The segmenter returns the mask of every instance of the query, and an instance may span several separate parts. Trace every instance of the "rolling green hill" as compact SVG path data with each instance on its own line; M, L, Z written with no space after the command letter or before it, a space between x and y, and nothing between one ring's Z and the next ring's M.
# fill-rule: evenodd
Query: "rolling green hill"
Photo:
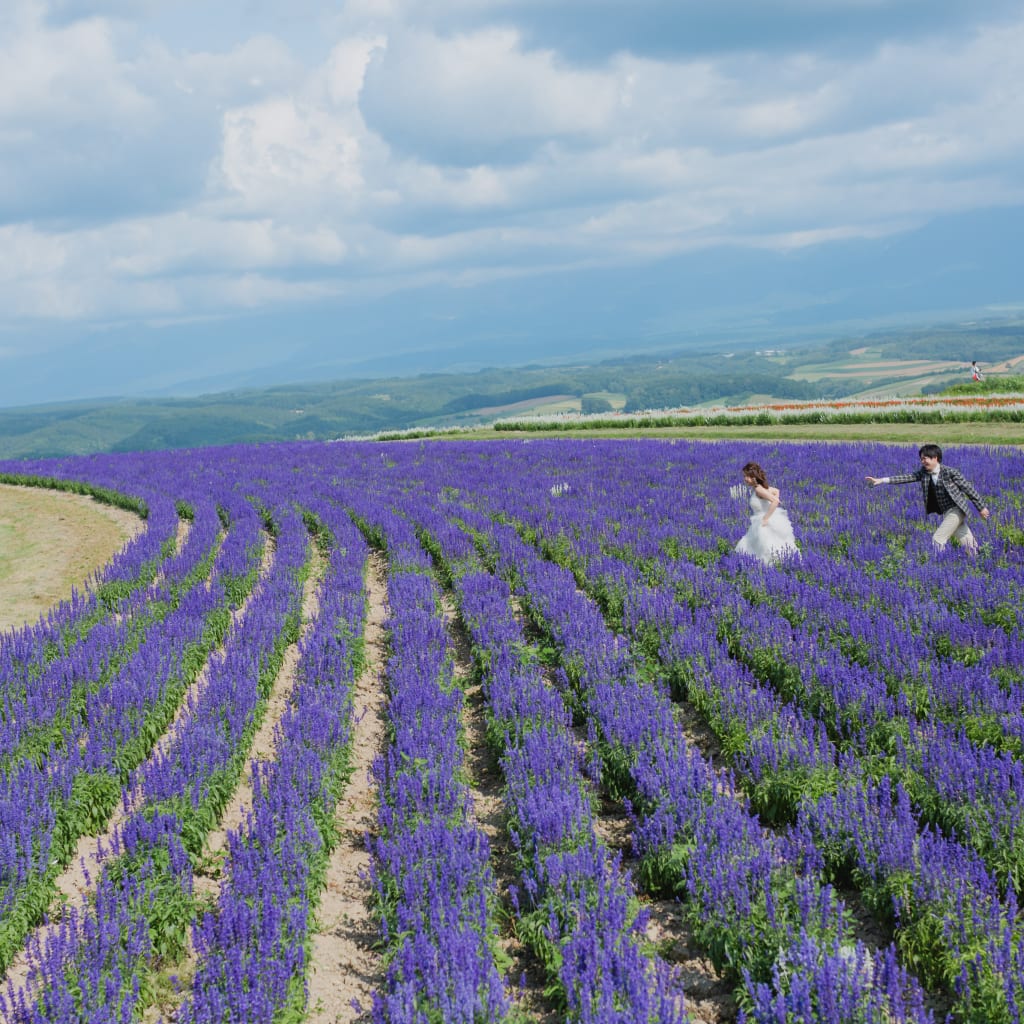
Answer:
M772 399L809 399L913 394L942 389L966 379L970 359L979 359L995 387L1000 374L1024 370L1024 322L1002 322L880 333L790 349L645 355L566 366L487 369L476 372L323 382L211 394L188 399L115 399L0 410L0 458L45 457L106 451L147 450L302 439L325 439L420 427L475 426L506 416L572 411L622 411L735 404Z

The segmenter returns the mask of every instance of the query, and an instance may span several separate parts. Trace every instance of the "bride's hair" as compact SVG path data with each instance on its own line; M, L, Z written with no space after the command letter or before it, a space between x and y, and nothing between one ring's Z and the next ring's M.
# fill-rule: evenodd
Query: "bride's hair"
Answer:
M753 479L756 484L765 487L769 486L767 477L764 471L757 462L748 462L743 468L742 472L744 476Z

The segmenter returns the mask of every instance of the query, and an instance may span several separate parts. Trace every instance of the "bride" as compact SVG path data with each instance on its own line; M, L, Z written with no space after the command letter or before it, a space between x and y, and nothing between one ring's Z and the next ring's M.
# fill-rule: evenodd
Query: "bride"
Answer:
M742 469L744 483L752 489L749 501L751 511L750 525L746 533L734 547L737 552L752 555L767 563L773 562L786 555L799 554L791 522L785 509L780 506L780 489L769 485L765 472L756 462L748 462Z

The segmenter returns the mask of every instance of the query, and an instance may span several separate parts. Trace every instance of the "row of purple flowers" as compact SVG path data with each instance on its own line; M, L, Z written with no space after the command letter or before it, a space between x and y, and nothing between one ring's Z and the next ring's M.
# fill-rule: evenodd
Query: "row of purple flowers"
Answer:
M354 679L363 666L362 629L365 612L363 577L367 548L351 520L335 507L319 503L314 523L328 564L319 590L318 613L300 647L297 682L275 735L273 759L253 764L253 804L242 827L228 834L225 876L215 911L204 914L194 928L194 943L200 959L189 994L176 1018L187 1023L269 1021L289 1007L297 1014L305 1007L307 952L313 925L312 914L336 837L332 814L349 775Z
M841 830L839 819L822 811L814 824L830 823L819 839L823 846L841 846L843 860L854 859L854 847L860 843L862 874L879 888L878 902L906 928L900 936L917 934L903 944L909 949L937 918L947 922L942 941L932 941L922 962L932 961L931 976L955 988L960 1011L973 1020L1015 1019L1020 998L1020 957L1014 892L1003 896L978 860L956 843L919 827L899 796L899 787L873 786L857 758L839 760L820 721L759 691L753 678L743 681L732 651L716 638L724 622L732 637L741 636L737 652L754 662L780 635L777 613L761 614L738 593L747 574L786 575L721 558L732 587L694 565L657 562L658 571L685 594L701 593L698 610L684 631L670 635L675 645L662 655L692 680L687 696L701 701L699 677L707 677L705 706L711 708L724 741L742 737L744 768L753 775L767 800L789 788L790 812L808 793L793 767L817 774L816 783L835 789L839 776L863 781L844 786L839 803L848 814L856 804L873 806L874 813L850 819L871 833L870 844L858 828ZM854 746L875 721L890 722L895 709L882 684L864 686L870 671L853 678L855 666L830 660L814 649L813 632L790 636L792 642L773 662L779 676L820 686L822 705L838 705L844 717L836 726ZM580 578L591 574L599 584L595 589L609 604L609 595L642 591L644 580L627 565L605 553L631 534L628 513L614 518L615 538L603 537L592 517L587 519L589 530L560 518L557 528L548 527L545 546L555 557L568 552ZM993 783L989 808L998 805L998 792L1011 793L1018 764L1003 757L1004 776ZM921 876L910 897L886 891L894 878L909 871ZM661 600L655 622L680 613L671 589ZM1001 824L1004 830L1018 820L1018 800L1014 798ZM1004 860L1020 865L1014 855L1015 834L1011 832ZM976 785L995 776L989 758L986 772L975 775ZM641 620L649 616L656 596L646 595L647 607L638 613ZM939 736L934 728L920 728L916 735L934 740ZM541 522L529 494L519 500ZM966 899L977 911L965 917L958 909ZM935 751L930 763L942 764L941 754ZM896 840L899 835L914 840L910 846ZM634 604L629 614L636 620L640 604ZM997 628L994 647L1004 639ZM916 754L925 757L926 744Z
M256 723L256 716L288 643L297 631L307 539L301 520L293 516L279 524L274 563L230 637L225 653L211 660L207 682L165 750L142 760L169 723L184 690L183 665L191 647L197 671L224 632L223 625L211 634L206 630L212 616L225 610L223 589L196 586L163 623L170 646L142 645L147 657L130 662L137 671L123 673L122 685L92 709L84 742L52 761L61 776L85 765L90 780L125 781L120 796L128 815L125 825L114 834L111 852L102 865L94 906L66 915L56 927L42 930L28 949L31 968L28 984L5 997L14 1021L132 1019L137 1002L153 999L144 982L155 965L183 954L192 915L192 860L201 854L203 840L232 792ZM177 615L185 608L192 613L188 619ZM161 721L154 725L150 714L159 713Z
M742 983L741 1000L754 1021L776 1021L807 1005L823 1020L843 1019L839 1007L856 1008L868 1020L927 1020L920 988L896 963L892 949L873 953L854 939L842 902L820 876L820 858L804 834L775 836L758 825L729 776L719 774L685 739L664 687L646 681L623 638L609 631L597 606L579 591L571 571L545 561L506 527L490 532L499 569L515 578L518 591L562 649L575 697L595 728L610 786L629 797L635 821L634 841L644 861L641 874L655 887L686 896L686 915L692 928L720 967Z
M99 832L117 804L121 787L166 727L186 686L226 627L223 592L214 581L208 588L186 573L187 585L166 581L150 591L133 594L121 610L131 637L133 621L140 621L133 649L110 652L100 646L109 633L101 624L75 642L69 656L52 660L40 680L29 679L25 685L27 700L4 725L17 735L22 714L30 724L28 742L12 743L7 761L0 770L0 804L4 827L0 837L0 909L7 924L0 942L0 962L6 967L29 929L37 923L53 895L53 880L70 862L80 835ZM221 552L217 564L231 572L230 548ZM112 670L93 677L91 670L106 661ZM65 687L53 701L44 687L59 685ZM209 554L192 546L197 565Z
M373 1019L384 1024L424 1024L436 1020L450 1022L501 1021L508 1011L508 999L495 960L497 896L488 840L475 821L472 797L463 777L462 723L463 693L454 666L438 589L427 558L407 520L382 506L359 509L368 532L383 542L388 555L389 655L386 676L388 745L372 768L379 789L378 830L371 842L374 884L387 964L385 989L374 998Z
M516 618L509 585L485 569L468 535L443 518L416 511L454 589L463 622L468 629L488 706L488 733L501 759L509 825L520 871L519 891L512 894L518 934L528 941L558 986L566 1020L590 1023L631 1021L667 1024L686 1021L682 988L665 963L644 953L645 914L637 911L635 890L621 863L596 836L592 807L593 793L571 731L572 717L561 696L549 686Z
M179 518L174 502L165 494L145 488L145 496L130 497L114 490L118 485L108 478L105 485L74 482L59 475L47 477L19 472L0 472L0 483L63 488L110 499L123 498L123 503L145 519L146 528L137 535L88 581L84 589L74 588L70 597L47 611L39 620L20 629L9 629L0 634L0 700L6 701L10 689L17 693L23 689L25 679L35 676L57 655L73 645L99 623L105 621L129 596L153 581L160 567L175 549L175 539Z

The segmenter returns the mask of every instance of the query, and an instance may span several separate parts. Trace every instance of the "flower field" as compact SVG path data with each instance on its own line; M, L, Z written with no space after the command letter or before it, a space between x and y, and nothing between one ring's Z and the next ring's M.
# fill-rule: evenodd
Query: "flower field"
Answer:
M917 486L868 488L863 478L916 468L916 449L883 445L543 439L490 442L300 443L0 464L3 480L82 490L145 512L147 525L82 592L31 627L0 634L0 1017L4 1022L71 1021L283 1022L310 1019L393 1022L921 1022L1020 1023L1024 1009L1024 611L1024 453L1009 447L947 450L945 462L966 472L993 512L988 523L972 520L981 551L933 550ZM375 800L365 877L378 979L369 998L324 1015L310 994L314 976L343 968L318 958L316 940L346 792L365 773ZM729 494L749 458L765 466L794 522L802 557L767 567L733 552L749 511ZM386 646L379 667L380 741L363 766L354 735L367 714L356 690L368 662L368 565L383 566ZM498 833L485 825L480 746L500 771ZM61 887L92 836L94 847L78 901ZM693 982L692 959L705 963L711 987Z
M963 395L904 396L900 398L788 401L746 405L649 410L626 413L570 413L502 418L494 423L494 430L509 432L592 430L596 428L626 430L640 427L727 426L788 424L945 423L1021 422L1024 418L1024 401L1019 391ZM401 434L381 435L394 438Z

